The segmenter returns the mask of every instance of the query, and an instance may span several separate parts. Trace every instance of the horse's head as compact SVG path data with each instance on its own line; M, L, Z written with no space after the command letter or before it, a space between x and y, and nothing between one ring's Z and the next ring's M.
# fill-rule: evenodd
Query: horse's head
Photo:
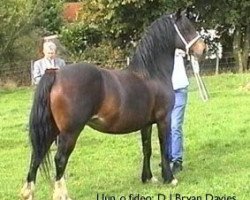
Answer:
M186 15L186 11L181 12L179 9L176 14L171 18L174 18L174 26L177 33L176 38L176 47L184 50L188 53L193 55L196 57L200 57L203 53L206 48L206 45L203 40L198 33L192 23L187 17Z

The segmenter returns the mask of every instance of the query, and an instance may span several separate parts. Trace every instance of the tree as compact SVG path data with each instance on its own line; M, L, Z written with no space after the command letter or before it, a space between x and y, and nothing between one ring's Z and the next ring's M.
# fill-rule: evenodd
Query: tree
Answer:
M68 26L64 26L61 30L60 39L62 43L66 46L72 60L76 62L82 59L83 58L83 54L86 49L86 48L98 46L102 39L102 34L99 30L94 27L91 27L86 24L80 22L78 23L69 24Z
M232 45L234 55L239 72L247 71L247 66L250 44L250 16L249 12L250 6L250 1L246 0L223 0L219 1L215 0L209 1L199 0L195 0L194 3L200 12L202 16L203 20L203 26L214 27L218 27L219 32L225 32L229 33L229 30L233 30L233 33L231 37L233 42ZM228 40L225 42L229 42Z
M63 22L62 16L63 6L63 0L46 0L43 5L44 9L36 23L37 26L44 29L43 30L43 31L45 35L56 34L60 33L62 27L64 23Z
M101 31L112 43L116 47L126 48L127 47L131 48L131 42L138 41L141 36L141 34L150 23L157 17L165 12L170 12L193 5L197 8L203 20L200 26L207 27L210 29L214 27L218 27L220 32L222 33L226 31L228 33L233 27L235 31L232 36L233 46L232 44L236 64L239 68L239 72L245 71L247 68L247 64L250 45L250 17L249 15L250 1L246 0L223 0L219 1L215 0L210 1L200 0L108 0L86 0L83 16L83 21L98 27Z
M163 4L164 1L160 1L130 0L118 0L114 1L98 0L86 0L84 6L82 17L82 21L93 26L98 27L102 31L106 38L113 42L114 47L118 47L124 48L129 42L138 40L140 34L146 25L165 11Z
M63 1L57 0L52 1L48 0L6 0L0 4L0 61L3 63L11 63L17 60L25 59L25 61L29 60L35 57L38 39L42 37L46 33L55 33L59 31L61 26L59 22L61 12L58 5Z
M0 27L1 25L0 34L0 55L2 62L5 60L10 60L13 56L15 53L15 49L17 48L13 48L15 45L16 40L21 37L25 34L29 32L32 23L35 18L35 14L40 2L35 3L31 1L27 0L14 1L12 0L7 0L0 4Z
M102 46L103 44L112 45L112 48L107 48L108 50L112 49L120 51L121 48L124 52L123 57L130 55L131 51L140 38L142 33L149 24L157 18L164 13L177 10L177 6L181 4L176 0L105 0L86 0L81 3L83 3L83 7L82 11L79 15L79 20L74 23L83 26L87 36L88 29L92 30L96 30L96 32L102 34L98 36L103 40L98 40L98 37L94 37L96 41L94 43L97 48L98 44ZM82 43L83 44L93 44L93 41L89 42L89 37L82 38L81 34L76 34L79 38L74 39L78 44ZM76 26L68 25L62 33L63 38L65 38L65 33L70 33ZM65 40L64 43L66 46L73 43L73 40L72 40L67 43ZM184 4L185 1L180 1ZM85 48L89 45L85 46Z

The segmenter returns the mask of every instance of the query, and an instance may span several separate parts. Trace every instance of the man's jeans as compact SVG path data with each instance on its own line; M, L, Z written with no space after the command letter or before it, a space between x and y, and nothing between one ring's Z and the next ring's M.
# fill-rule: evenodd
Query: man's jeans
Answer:
M171 116L171 133L168 142L170 161L175 162L177 161L182 162L183 154L183 132L182 125L183 127L185 109L187 102L188 93L188 89L187 88L183 88L181 89L175 90L175 103Z

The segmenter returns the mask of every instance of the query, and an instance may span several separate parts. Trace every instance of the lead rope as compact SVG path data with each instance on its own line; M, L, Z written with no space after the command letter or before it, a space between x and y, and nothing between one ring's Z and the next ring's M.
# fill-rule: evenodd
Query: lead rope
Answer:
M196 81L196 82L198 86L199 92L201 97L204 102L208 101L209 98L207 90L205 85L200 75L199 70L199 64L197 60L192 56L189 57L191 57L190 59L192 67Z

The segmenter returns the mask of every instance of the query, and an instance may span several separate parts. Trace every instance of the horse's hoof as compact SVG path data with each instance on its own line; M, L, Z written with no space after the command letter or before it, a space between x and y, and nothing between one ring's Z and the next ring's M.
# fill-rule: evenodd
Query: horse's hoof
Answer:
M55 187L53 195L53 200L71 200L71 198L69 197L65 181L64 177L61 178L61 179L55 182Z
M176 187L178 183L178 181L175 177L171 182L170 184L171 186Z
M73 200L67 195L53 195L53 200Z
M58 192L54 192L53 196L53 200L72 200L68 195L67 193L63 193L62 191L56 191Z
M21 199L22 200L33 200L33 195L29 192L31 191L26 190L22 190L20 195Z
M25 184L21 190L21 191L20 195L22 200L33 200L34 194L34 184L32 183L25 183Z
M157 178L153 176L149 181L149 182L153 183L157 183L158 181L158 179Z

